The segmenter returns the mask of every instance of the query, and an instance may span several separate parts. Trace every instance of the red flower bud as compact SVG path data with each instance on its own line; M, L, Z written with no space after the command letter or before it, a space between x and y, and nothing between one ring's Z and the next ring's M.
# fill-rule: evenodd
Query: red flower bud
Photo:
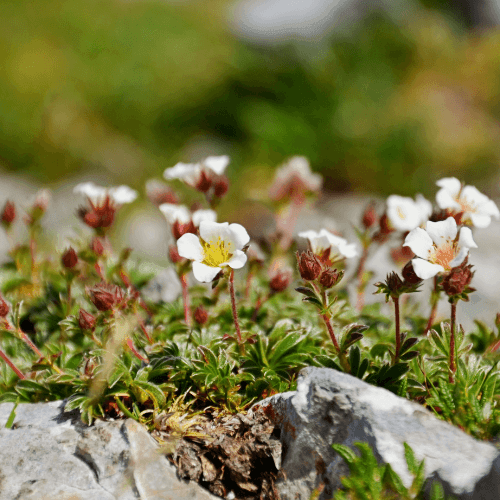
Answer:
M14 220L16 216L16 211L14 203L10 201L7 201L4 206L1 218L2 223L7 227L9 227Z
M406 284L414 284L418 283L422 281L422 279L417 276L414 270L413 265L411 259L404 267L402 271L402 275Z
M79 325L81 329L86 330L93 330L95 327L96 318L91 314L83 309L80 309L79 314Z
M388 214L383 214L379 221L379 225L380 231L381 234L386 235L391 233L395 230L394 229L390 223L389 219L387 215Z
M71 247L62 255L62 258L61 260L64 267L68 269L75 267L78 262L78 257L75 250Z
M96 206L92 205L91 208L81 207L77 212L77 213L84 223L95 229L100 228L107 228L113 224L115 215L116 209L111 199L107 196L102 204Z
M472 269L473 265L467 265L468 258L459 266L451 269L450 271L444 279L442 283L442 287L446 294L450 296L460 294L468 287L474 275Z
M321 273L319 280L320 284L326 289L334 287L342 279L344 274L343 271L338 271L335 269L328 268Z
M148 198L154 205L158 207L162 204L167 203L174 204L178 204L179 200L175 192L166 185L161 182L155 180L151 180L146 183L146 194Z
M172 245L170 246L169 247L169 257L172 263L176 264L182 261L183 259L179 254L176 246Z
M213 181L211 177L204 171L206 170L201 170L200 174L195 186L196 189L201 192L204 193L208 192L212 186Z
M374 208L374 204L370 204L365 210L363 214L362 221L363 226L367 229L370 228L375 225L378 221L378 216Z
M321 264L317 257L310 251L300 253L300 256L298 252L296 254L300 274L303 279L308 281L312 281L316 280L321 272L322 268Z
M103 282L91 288L87 288L87 292L92 302L99 311L108 311L123 301L124 298L122 289L117 286Z
M229 188L229 182L226 176L222 176L215 182L214 187L214 195L219 198L222 198L227 192Z
M191 220L187 223L182 223L177 220L176 220L172 226L172 233L175 239L179 239L183 234L189 233L196 234L197 230L193 222Z
M103 245L101 241L98 237L94 237L91 242L90 248L93 253L98 256L102 256L104 252L104 249Z
M290 284L292 280L292 271L288 269L282 270L279 269L277 272L275 272L270 281L270 288L272 292L277 293L284 291Z
M10 310L9 304L8 304L2 296L0 296L0 316L1 318L5 318L8 314Z
M208 320L208 313L205 308L201 305L199 306L198 306L194 312L194 318L197 323L201 325L204 325Z

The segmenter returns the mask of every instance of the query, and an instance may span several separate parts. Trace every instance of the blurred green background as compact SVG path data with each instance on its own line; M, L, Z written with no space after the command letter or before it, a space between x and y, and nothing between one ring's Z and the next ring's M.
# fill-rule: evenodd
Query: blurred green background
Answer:
M306 155L325 178L329 190L411 195L421 192L432 198L437 178L453 175L475 184L490 196L499 196L500 29L478 30L448 2L427 0L416 4L398 21L385 14L372 12L360 20L316 39L274 44L253 44L235 36L230 28L232 2L225 0L176 2L160 1L2 0L0 6L0 166L4 171L16 172L40 183L59 183L105 171L115 183L126 183L142 192L146 179L161 176L164 169L180 161L196 160L210 154L229 154L233 160L228 172L236 191L259 186L272 177L272 169L294 154Z

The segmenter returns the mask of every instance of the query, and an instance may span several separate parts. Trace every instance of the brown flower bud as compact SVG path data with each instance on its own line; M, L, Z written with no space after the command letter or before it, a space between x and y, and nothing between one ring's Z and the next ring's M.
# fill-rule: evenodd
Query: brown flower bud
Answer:
M10 201L7 201L4 206L3 211L1 216L1 220L4 225L4 226L9 227L12 223L14 220L16 216L16 211L14 203Z
M380 231L381 234L386 235L392 233L394 230L387 215L388 214L383 214L379 221L379 225Z
M414 270L413 265L411 259L404 267L402 271L402 275L406 284L416 284L422 281L422 279L417 276Z
M344 274L343 271L338 271L335 269L328 268L323 271L320 276L319 281L322 286L326 289L331 288L338 284L343 277Z
M91 242L90 248L93 253L98 256L102 256L104 252L104 247L101 241L98 237L94 237Z
M302 252L299 256L299 252L296 253L298 264L299 271L301 276L304 280L311 281L316 280L321 272L322 268L321 264L317 257L310 251Z
M197 232L196 226L194 224L192 220L187 223L182 223L177 220L172 225L172 233L175 239L179 239L183 234L189 233L196 234Z
M442 283L442 287L446 294L450 296L460 294L465 290L470 283L474 274L472 270L473 265L467 265L467 258L462 265L451 269L450 271L444 279Z
M275 272L270 281L270 288L272 292L277 293L284 291L290 284L292 280L292 271L288 269L283 270L279 270Z
M378 221L378 216L376 212L373 204L370 204L365 210L363 214L362 221L363 226L367 229L370 228L375 225Z
M78 209L77 213L84 223L95 229L100 228L107 228L113 224L116 210L114 204L108 195L100 205L92 205L91 208L82 207Z
M388 288L392 294L398 295L398 293L401 289L403 286L403 282L400 277L395 271L387 275L386 283Z
M400 264L404 263L413 258L415 254L413 252L408 246L400 246L390 249L390 253L393 260L396 264Z
M209 174L203 170L201 170L197 181L195 187L199 192L205 193L209 191L212 186L213 181Z
M118 304L123 300L123 291L118 286L102 282L91 288L87 288L87 292L92 302L99 311L108 311Z
M216 197L221 198L226 195L227 192L229 188L229 181L226 176L221 176L214 184L214 194Z
M8 314L10 310L9 304L8 304L2 296L0 296L0 316L1 318L5 318Z
M169 247L169 257L172 263L176 264L177 263L181 262L183 259L179 254L176 246L172 245L170 246Z
M81 329L86 330L93 330L95 327L96 318L91 314L85 310L84 309L80 309L79 314L79 325Z
M178 204L179 200L177 196L174 191L170 189L170 187L163 183L155 180L151 180L146 183L146 194L148 198L154 205L158 207L162 204L167 203L174 204Z
M75 267L78 262L78 257L75 250L71 247L70 248L66 250L62 256L61 260L64 267L68 269Z
M199 306L198 306L194 312L194 318L196 322L200 325L203 325L207 322L208 318L208 313L205 308L201 305Z

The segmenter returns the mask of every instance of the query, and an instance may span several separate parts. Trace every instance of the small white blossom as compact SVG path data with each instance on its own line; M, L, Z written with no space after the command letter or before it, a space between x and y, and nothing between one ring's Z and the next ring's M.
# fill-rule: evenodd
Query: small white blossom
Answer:
M168 222L172 225L176 222L183 224L187 224L192 220L194 225L198 227L203 220L215 222L217 218L217 215L215 211L208 209L205 210L201 209L191 213L185 205L180 205L168 203L164 203L159 206L160 211L163 213Z
M190 233L184 234L177 242L178 253L182 257L193 260L193 272L196 279L201 282L211 282L226 265L234 269L238 269L244 266L247 260L247 256L242 250L249 241L250 237L244 227L238 224L221 223L202 221L199 228L200 237Z
M120 205L133 202L137 198L138 194L136 191L127 186L123 185L116 187L106 188L97 185L92 182L84 182L86 183L81 183L74 187L73 191L74 193L83 195L89 198L94 205L100 205L105 199L108 196L116 203Z
M273 183L269 189L269 197L275 200L280 200L284 197L299 193L302 195L308 192L317 192L321 189L323 180L321 175L312 172L307 158L302 156L294 156L286 163L277 169Z
M468 253L470 248L478 248L473 239L470 228L462 227L457 242L457 225L454 217L450 217L444 221L434 222L428 221L425 230L419 227L412 230L407 236L403 246L408 246L417 256L412 262L415 273L422 279L427 279L432 277L439 273L447 272L463 263Z
M198 183L202 172L204 172L208 177L212 177L214 175L223 175L230 161L229 156L224 155L222 156L210 156L198 163L191 163L187 164L181 162L177 163L174 167L168 168L164 171L164 176L166 180L178 179L193 187Z
M491 217L500 218L500 212L495 203L473 186L462 186L460 182L457 178L452 177L448 178L443 178L435 183L441 188L436 195L436 199L438 206L442 209L452 209L458 212L463 212L462 220L471 222L473 226L480 228L485 228L489 226L491 222Z
M387 200L387 216L392 225L396 230L403 231L409 231L419 226L427 221L432 212L432 204L422 196L418 194L415 202L412 198L395 195L389 196Z
M325 229L322 229L318 232L311 230L298 233L298 236L308 239L311 249L316 255L320 256L324 255L327 251L338 253L344 257L349 258L355 257L358 253L355 244L350 244L343 238L333 234ZM338 252L334 250L338 248Z

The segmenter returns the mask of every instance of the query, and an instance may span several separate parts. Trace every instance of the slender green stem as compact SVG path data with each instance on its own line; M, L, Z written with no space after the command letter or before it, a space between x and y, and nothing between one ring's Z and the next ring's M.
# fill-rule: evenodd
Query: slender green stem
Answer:
M186 324L190 328L192 325L191 310L190 312L189 297L187 280L185 274L181 274L180 279L182 288L182 292L184 308L184 315Z
M135 420L139 422L138 418L132 413L130 412L119 398L118 396L115 396L114 399L120 409L126 416Z
M357 304L357 309L359 312L363 309L364 303L364 291L365 285L363 282L363 278L365 266L368 255L370 245L364 245L362 255L360 259L356 273L358 283Z
M423 335L427 335L433 324L436 316L437 308L439 300L438 282L437 275L434 278L434 289L431 296L431 310L425 330Z
M455 355L455 335L456 313L456 303L451 303L451 326L450 349L450 358L449 363L450 369L449 382L454 384L454 376L456 372Z
M232 310L234 320L239 344L242 345L242 336L240 328L237 310L236 305L235 293L234 288L234 271L235 270L231 269L229 280L230 296L231 296Z

